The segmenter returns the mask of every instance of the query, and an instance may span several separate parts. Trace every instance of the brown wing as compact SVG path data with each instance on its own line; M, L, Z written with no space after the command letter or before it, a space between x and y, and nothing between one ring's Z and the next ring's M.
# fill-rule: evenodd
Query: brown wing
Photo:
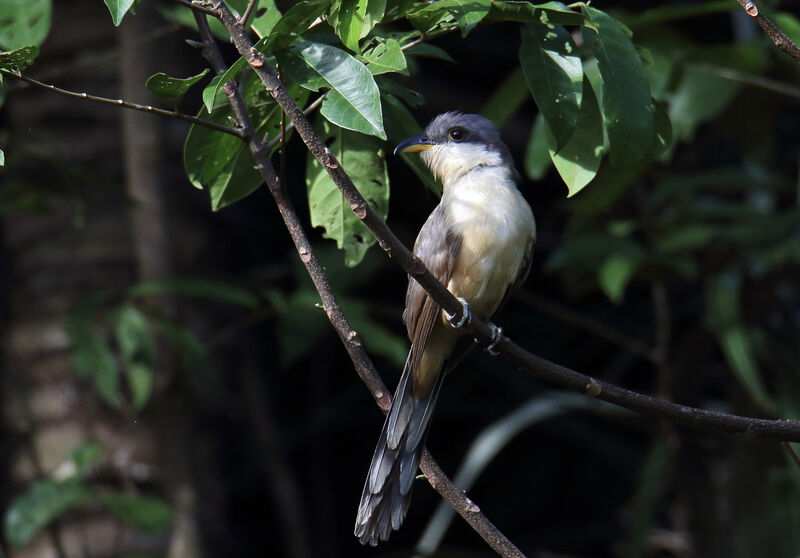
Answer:
M461 237L448 230L444 210L440 204L431 214L421 229L414 246L414 252L438 280L446 286L449 282L457 255L461 246ZM440 314L440 307L430 299L422 287L410 277L406 297L405 321L409 337L412 343L411 366L415 370L421 356L434 324Z

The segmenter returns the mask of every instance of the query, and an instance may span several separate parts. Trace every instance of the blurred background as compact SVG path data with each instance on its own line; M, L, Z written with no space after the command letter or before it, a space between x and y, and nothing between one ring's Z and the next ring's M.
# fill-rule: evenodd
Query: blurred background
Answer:
M0 172L0 509L4 510L0 552L12 556L283 556L290 557L411 556L425 531L425 548L443 558L494 555L463 521L431 522L440 498L421 480L404 527L378 549L361 547L351 533L360 491L383 420L322 311L269 194L264 189L214 214L207 193L191 187L183 168L182 148L189 124L64 97L5 78L0 139L7 160ZM556 171L541 161L530 133L538 113L519 70L519 26L482 23L465 40L455 33L435 40L454 60L417 59L402 84L421 93L426 102L411 109L420 125L444 110L482 112L497 121L525 179L520 187L536 213L539 233L531 276L498 320L512 340L542 357L616 384L688 405L764 418L799 418L800 392L800 65L777 50L735 1L644 2L603 0L592 3L628 24L645 61L653 96L668 107L675 145L659 160L601 169L596 179L572 199ZM800 549L800 471L780 443L675 427L552 388L477 350L445 382L427 446L450 476L472 463L470 498L526 555L545 557L789 557ZM153 105L143 81L154 72L190 76L206 67L198 51L184 42L198 34L163 15L168 3L145 2L115 30L103 3L95 0L54 1L51 30L29 75L68 89ZM286 183L343 306L388 385L395 386L408 348L401 316L407 277L374 246L359 267L345 268L342 254L308 224L304 146L294 137L287 148ZM391 196L388 224L409 247L437 199L400 159L389 157ZM800 7L792 0L758 3L777 23L800 43ZM197 89L181 105L194 114L202 104ZM222 45L228 64L236 59L231 46Z

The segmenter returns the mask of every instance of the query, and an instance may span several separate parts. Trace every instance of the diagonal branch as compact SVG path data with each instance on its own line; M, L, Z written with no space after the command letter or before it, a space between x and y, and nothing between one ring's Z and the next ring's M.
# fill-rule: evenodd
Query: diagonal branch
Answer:
M397 238L363 198L336 159L317 135L305 115L247 36L236 24L236 19L221 0L214 0L212 6L227 29L236 48L260 78L265 87L294 123L296 130L308 148L327 171L356 215L368 228L376 238L381 248L424 288L430 297L446 311L460 318L462 309L460 303L454 297ZM581 393L622 406L648 416L694 427L723 432L748 434L785 441L800 441L800 421L755 419L679 405L609 384L546 360L523 349L506 337L502 337L496 348L502 356L530 375ZM467 330L481 342L488 345L492 339L492 331L484 321L474 318Z
M737 0L747 14L753 18L769 37L777 47L785 52L800 62L800 47L795 43L780 29L763 14L752 0Z
M381 380L374 366L362 346L361 340L344 315L334 294L325 271L317 259L300 221L269 159L269 150L255 134L243 100L233 82L229 82L223 86L233 111L245 134L258 168L276 204L300 256L322 300L323 308L354 364L357 372L384 413L388 412L390 401L389 391ZM490 522L475 504L458 489L439 467L426 449L422 458L421 467L431 485L502 557L524 558L523 554ZM212 67L220 75L225 69L221 54L210 32L204 15L194 13L204 44L204 53ZM241 30L234 18L231 27ZM295 109L301 112L295 103Z

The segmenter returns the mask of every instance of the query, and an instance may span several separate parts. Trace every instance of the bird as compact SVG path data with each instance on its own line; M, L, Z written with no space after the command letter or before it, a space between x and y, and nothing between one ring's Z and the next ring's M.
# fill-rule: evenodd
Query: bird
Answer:
M405 300L404 319L411 345L406 362L378 441L360 499L354 532L361 544L374 546L388 539L392 531L400 528L406 514L434 408L444 377L474 345L463 334L463 327L474 315L485 321L493 320L510 295L528 276L536 233L534 214L517 187L518 175L509 150L491 121L479 115L451 111L436 116L420 135L409 138L396 146L395 154L416 152L443 185L441 200L422 226L415 242L413 252L429 270L462 304L461 315L451 315L440 308L410 275ZM490 323L494 335L487 349L494 354L494 346L502 335L502 329Z

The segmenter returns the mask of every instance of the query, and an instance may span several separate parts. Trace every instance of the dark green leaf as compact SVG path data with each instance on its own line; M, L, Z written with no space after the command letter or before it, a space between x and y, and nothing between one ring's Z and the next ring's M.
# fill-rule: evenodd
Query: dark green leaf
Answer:
M136 0L103 0L108 8L112 18L113 23L115 26L119 26L124 17L133 5Z
M222 88L230 80L236 79L243 70L249 66L244 57L239 57L225 72L214 77L204 90L202 96L207 111L212 112L217 108L227 105L227 98ZM278 65L274 57L270 53L265 53L265 63L274 68ZM252 47L262 52L266 51L266 46L268 39L261 39Z
M420 92L407 88L388 78L384 77L376 77L376 82L382 94L387 95L391 95L400 99L410 106L417 107L425 104L425 98Z
M567 31L562 27L551 28L543 25L528 25L522 28L522 43L519 54L523 71L532 95L556 139L556 151L560 150L572 135L576 125L580 108L583 83L583 71L580 57L574 54L575 48Z
M5 514L4 523L5 534L12 547L19 548L26 544L51 521L70 509L79 506L89 500L91 496L90 491L75 478L64 481L44 480L34 482L27 492L12 501Z
M486 117L491 120L498 129L502 128L515 113L528 97L525 81L525 77L521 69L517 67L500 85L494 92L486 103L481 113Z
M175 294L186 297L209 299L250 308L258 307L258 299L249 291L224 282L204 279L190 278L172 278L139 283L127 291L126 297L133 298L163 294Z
M491 0L440 0L408 15L408 19L414 27L425 33L431 34L441 30L451 29L456 24L461 30L462 37L466 36L483 18L487 16L493 3Z
M78 475L82 474L89 468L100 460L103 454L103 447L96 441L90 440L70 449L70 459L74 464Z
M176 4L157 3L156 7L160 15L168 21L175 22L197 31L197 24L191 10ZM215 37L221 41L229 41L230 37L228 31L218 19L213 18L207 18L211 32Z
M376 241L363 223L354 213L326 171L309 152L306 177L312 226L324 228L323 237L335 240L339 248L345 252L345 264L352 267L360 262L368 248ZM382 148L383 143L367 136L349 132L323 121L320 131L322 137L364 198L379 215L385 218L388 212L389 186L385 157Z
M199 74L183 79L170 77L161 72L153 75L146 82L146 87L156 96L172 108L176 110L181 100L191 87L203 78L210 71L206 69Z
M493 1L487 19L498 21L506 21L524 23L539 23L555 25L582 25L584 21L583 15L572 10L560 2L548 2L541 4L535 4L525 1Z
M316 20L325 10L330 2L327 0L318 0L313 2L299 2L293 5L281 18L274 26L269 35L266 44L266 48L273 52L283 49L289 46L307 30L310 24Z
M70 337L73 352L72 361L77 375L84 378L93 378L96 391L105 401L113 406L119 406L119 372L114 355L107 341L104 337L90 329L85 329L76 338Z
M617 304L621 302L626 288L631 279L644 261L643 254L635 253L623 252L612 254L607 257L602 263L598 271L598 282L601 288L606 295L613 303Z
M632 28L644 27L653 25L657 25L676 20L732 11L738 9L727 0L707 0L698 4L685 4L675 3L650 7L639 14L626 16L622 18L626 25Z
M653 155L657 158L670 150L673 145L672 127L668 113L668 106L664 103L654 101L655 112L654 115L654 125L655 137L653 150Z
M628 36L619 23L604 12L584 5L582 9L587 21L596 31L585 26L583 30L584 40L596 57L603 82L602 109L609 138L612 163L630 163L644 157L651 150L654 131L654 110L649 89L642 62Z
M407 64L403 52L399 43L393 39L384 39L380 37L375 37L369 44L365 46L361 55L361 59L367 64L367 69L374 75L393 72L407 74Z
M110 492L99 494L99 499L106 508L123 523L131 525L146 534L155 535L162 533L168 529L172 521L170 508L160 499L131 493Z
M50 29L52 4L52 0L1 0L0 5L0 49L13 51L28 46L40 46L46 37Z
M39 49L34 46L27 46L8 52L0 52L0 70L8 71L15 74L19 74L28 67L39 54Z
M524 166L526 174L531 180L538 180L542 178L550 167L552 162L549 154L549 150L547 144L547 136L546 123L542 114L540 112L535 119L525 153Z
M147 319L139 310L131 306L125 306L113 314L117 343L124 359L128 361L142 361L152 363L156 357L156 345Z
M326 44L301 41L279 56L282 69L290 78L304 87L313 90L323 88L330 89L322 105L320 113L337 126L386 139L383 127L379 90L372 75L364 65L344 51Z
M452 63L456 61L443 49L435 45L425 43L421 43L411 47L405 51L405 55L424 57L437 59Z
M557 142L552 136L548 136L548 145L550 156L557 170L568 188L568 197L573 196L584 188L595 176L600 166L604 143L603 124L599 106L592 87L587 78L583 81L583 99L574 132L563 147L557 151ZM547 125L546 134L551 130Z

